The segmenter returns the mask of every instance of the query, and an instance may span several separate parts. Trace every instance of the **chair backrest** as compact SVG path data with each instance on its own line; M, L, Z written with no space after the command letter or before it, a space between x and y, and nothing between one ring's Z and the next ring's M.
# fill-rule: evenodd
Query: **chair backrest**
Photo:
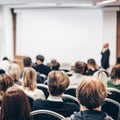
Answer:
M63 94L62 97L63 101L66 102L73 103L79 106L80 106L78 99L75 97L67 94Z
M115 88L107 88L108 93L107 98L109 98L116 101L120 103L120 90L119 90Z
M37 88L43 91L46 98L49 96L48 87L47 85L43 84L37 84Z
M104 111L105 112L115 120L120 120L120 104L117 102L109 98L105 98L105 103L102 107L102 111Z
M32 111L33 109L33 105L34 99L31 97L27 95L31 108Z
M74 86L70 86L72 87L68 87L65 91L64 94L68 94L73 96L76 97L76 87Z
M30 113L32 117L33 115L33 120L60 120L66 118L64 116L60 115L60 114L50 110L34 110L36 111L33 111Z

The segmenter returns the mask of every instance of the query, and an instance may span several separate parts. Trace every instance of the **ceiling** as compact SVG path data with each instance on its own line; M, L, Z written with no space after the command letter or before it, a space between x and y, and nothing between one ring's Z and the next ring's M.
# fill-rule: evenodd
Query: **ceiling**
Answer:
M53 5L53 4L57 6L55 7L60 6L65 6L63 5L70 6L85 7L93 7L91 8L98 7L119 7L120 5L120 0L117 0L117 2L114 2L107 4L97 6L96 3L102 1L107 1L105 0L0 0L0 6L8 6L12 8L16 8L16 7L20 8L25 7L23 8L30 7L36 7L36 6L38 7L44 5L44 6L50 4L48 5Z

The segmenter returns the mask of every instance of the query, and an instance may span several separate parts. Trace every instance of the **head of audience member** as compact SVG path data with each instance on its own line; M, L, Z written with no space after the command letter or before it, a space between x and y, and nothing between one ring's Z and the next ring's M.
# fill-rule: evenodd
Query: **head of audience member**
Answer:
M56 61L56 62L51 64L51 70L59 70L60 68L60 63Z
M13 63L9 66L8 70L8 74L11 75L14 81L18 81L20 77L20 73L21 71L19 65L15 63Z
M48 76L48 86L50 95L55 96L62 96L62 95L66 89L69 85L70 83L68 75L63 71L51 71Z
M43 63L45 59L43 55L37 55L36 58L36 64L38 65L43 64Z
M24 57L23 61L24 67L32 67L32 59L29 57Z
M28 99L26 95L22 90L17 88L18 87L11 87L5 92L1 106L1 120L32 120L31 116L30 115L31 110Z
M110 75L111 79L115 79L115 74L117 69L118 69L120 65L118 64L114 64L116 65L113 65Z
M84 63L80 61L76 61L73 67L73 71L76 73L83 74L84 70Z
M33 68L29 67L27 68L26 68L23 74L23 88L27 88L25 87L30 88L28 89L33 91L36 87L36 72Z
M0 93L2 93L2 94L10 87L14 85L14 81L12 77L10 75L6 74L2 74L1 76L0 74Z
M118 57L116 63L116 64L120 64L120 57Z
M93 75L95 77L101 80L102 82L105 86L106 88L107 86L107 80L108 78L104 70L98 70L100 71L96 71Z
M81 82L77 88L76 93L76 95L80 103L81 111L88 110L96 110L101 111L101 105L103 105L104 104L107 93L106 94L106 89L104 85L101 80L97 79L99 78L92 77L88 77L86 78Z
M91 58L87 60L87 65L88 69L94 69L92 70L96 69L96 63L94 59Z

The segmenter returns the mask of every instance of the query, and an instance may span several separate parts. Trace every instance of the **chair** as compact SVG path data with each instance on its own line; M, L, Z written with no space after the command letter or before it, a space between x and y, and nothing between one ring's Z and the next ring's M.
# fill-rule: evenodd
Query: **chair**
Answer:
M66 94L63 94L62 97L63 101L66 102L73 103L79 106L80 106L79 102L76 97Z
M64 94L68 94L73 96L76 97L76 86L72 86L68 87L65 91Z
M32 117L33 115L33 120L60 120L66 118L58 113L54 112L50 110L34 110L36 111L33 111L30 113Z
M107 88L108 93L107 98L109 98L116 101L120 103L120 90L119 90L115 88Z
M29 103L30 103L31 109L32 111L33 109L33 105L34 99L31 97L27 95Z
M115 120L120 120L120 104L117 102L109 98L105 98L105 103L102 107L102 111L104 111L105 112Z
M37 88L43 91L46 98L49 96L48 87L47 85L43 84L37 84Z

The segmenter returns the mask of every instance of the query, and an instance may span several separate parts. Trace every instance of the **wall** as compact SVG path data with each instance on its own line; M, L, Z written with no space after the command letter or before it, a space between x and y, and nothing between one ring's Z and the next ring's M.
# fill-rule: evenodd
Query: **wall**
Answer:
M2 7L1 9L0 7L0 59L5 56L7 56L11 59L13 59L13 39L12 22L12 18L10 9L6 7ZM110 44L110 48L111 52L110 61L111 65L115 63L116 59L116 11L103 11L103 29L102 27L103 32L101 38L99 38L100 40L100 44L98 44L99 47L99 51L97 51L97 59L101 59L99 58L101 57L99 53L100 53L100 47L101 49L104 42L109 42ZM96 51L92 51L94 56L94 52ZM92 45L92 43L88 44L91 45ZM70 54L69 52L68 54ZM100 64L99 62L98 64Z

